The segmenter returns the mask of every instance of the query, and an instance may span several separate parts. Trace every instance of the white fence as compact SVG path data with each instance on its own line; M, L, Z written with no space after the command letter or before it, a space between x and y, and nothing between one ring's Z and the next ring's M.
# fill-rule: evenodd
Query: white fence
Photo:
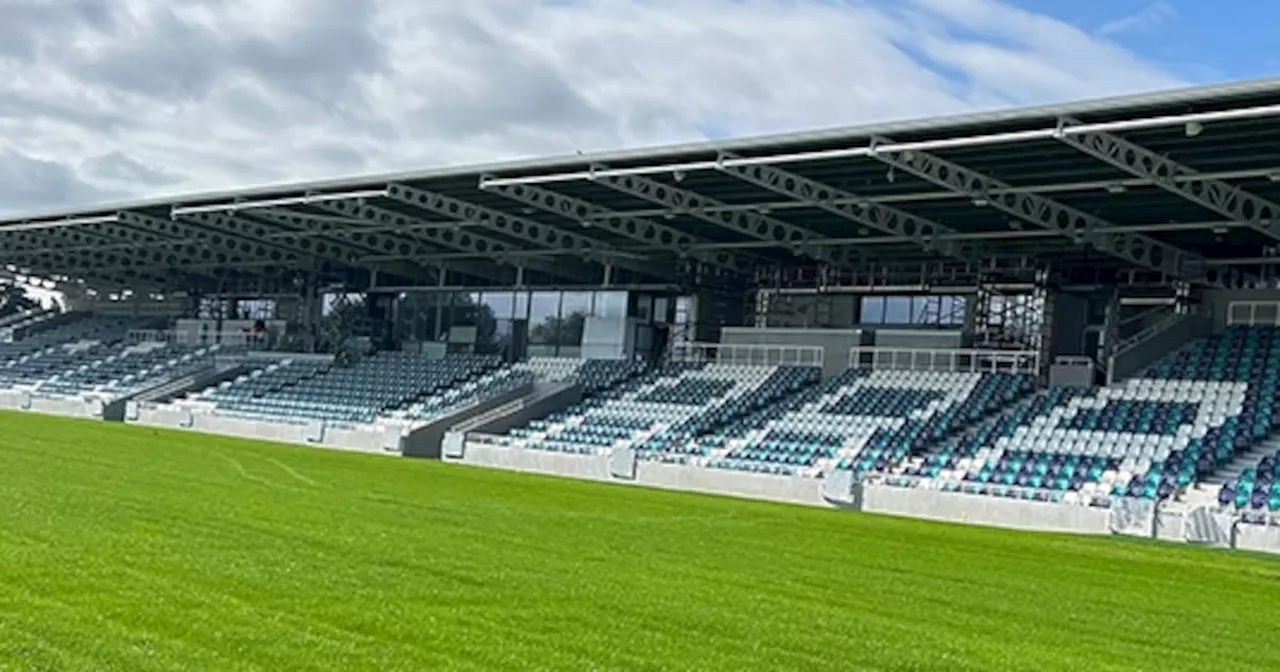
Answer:
M983 349L912 348L873 346L852 347L849 356L849 367L879 370L933 371L942 372L996 372L1038 374L1040 366L1038 351L989 350Z
M758 344L682 343L672 345L671 360L678 362L708 362L724 364L760 366L778 366L785 365L822 367L825 359L825 348L817 346Z
M1227 325L1268 326L1280 326L1280 301L1232 301L1228 304L1227 319Z

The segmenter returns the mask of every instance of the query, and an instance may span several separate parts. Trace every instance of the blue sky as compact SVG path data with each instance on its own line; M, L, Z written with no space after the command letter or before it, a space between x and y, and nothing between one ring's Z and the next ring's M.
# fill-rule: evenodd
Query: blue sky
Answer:
M1191 81L1208 82L1273 76L1280 73L1280 50L1276 46L1280 25L1280 3L1263 0L1069 0L1018 0L1013 3L1026 10L1054 17L1088 30L1100 33L1144 57L1162 65Z

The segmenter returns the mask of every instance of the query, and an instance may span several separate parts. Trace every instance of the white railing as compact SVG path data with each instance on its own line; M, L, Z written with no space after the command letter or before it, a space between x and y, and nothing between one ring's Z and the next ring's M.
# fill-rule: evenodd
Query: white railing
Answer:
M825 349L819 346L756 344L688 343L678 343L671 346L671 362L708 362L720 364L758 366L823 366L825 358Z
M254 349L263 349L267 347L268 341L267 334L258 332L233 331L213 332L198 332L171 330L131 330L128 335L128 343L135 345L145 343L161 343L203 347L217 344L229 347L240 347Z
M1040 352L1029 350L1001 350L954 348L912 348L885 346L858 346L850 349L849 367L877 370L933 371L938 372L996 372L1038 374L1040 367Z
M1227 325L1266 326L1280 326L1280 301L1232 301L1228 303L1227 320Z

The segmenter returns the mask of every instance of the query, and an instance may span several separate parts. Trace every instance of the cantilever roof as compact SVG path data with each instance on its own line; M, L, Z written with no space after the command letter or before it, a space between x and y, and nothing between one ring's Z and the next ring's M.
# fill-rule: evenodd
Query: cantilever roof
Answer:
M95 284L225 287L318 271L328 281L383 284L543 284L614 281L653 284L747 277L758 268L836 266L853 272L889 264L982 262L992 258L1165 273L1209 284L1222 279L1213 269L1235 268L1247 274L1280 238L1270 208L1280 197L1280 78L1082 102L736 140L261 187L90 207L0 220L0 262L35 274L80 278Z

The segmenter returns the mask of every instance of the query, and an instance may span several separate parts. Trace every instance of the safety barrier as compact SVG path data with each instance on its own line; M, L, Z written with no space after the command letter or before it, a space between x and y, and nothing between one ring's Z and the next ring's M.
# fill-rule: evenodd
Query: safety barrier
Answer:
M721 364L760 366L823 366L826 350L820 346L784 345L780 344L745 344L695 343L673 344L671 351L671 360L679 362L707 362Z
M850 349L849 367L877 370L893 370L955 372L999 372L1035 374L1039 372L1040 355L1037 351L972 349L913 348L874 346L858 346Z

